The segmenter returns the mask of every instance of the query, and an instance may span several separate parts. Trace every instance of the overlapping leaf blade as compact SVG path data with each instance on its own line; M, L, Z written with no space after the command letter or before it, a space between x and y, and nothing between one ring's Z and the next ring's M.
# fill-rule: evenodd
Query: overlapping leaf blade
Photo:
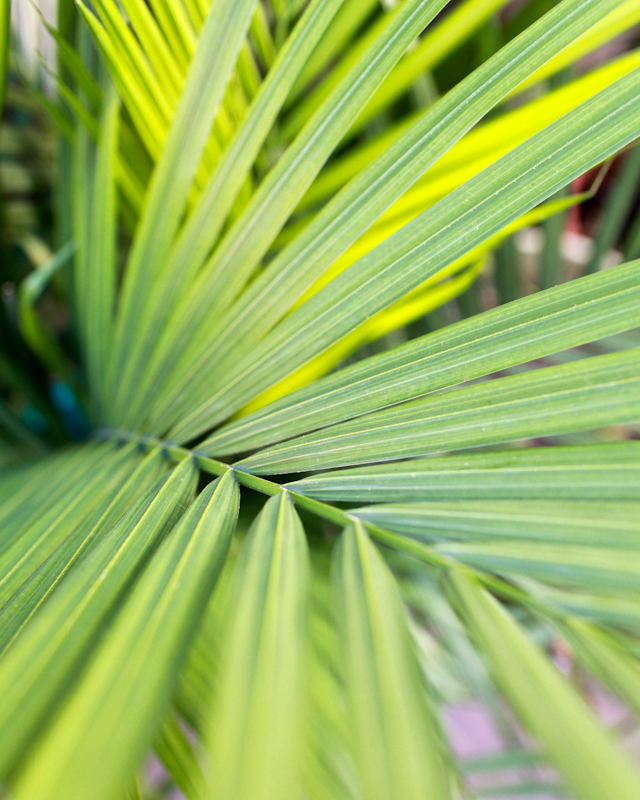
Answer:
M393 460L437 452L590 429L612 424L635 422L640 418L639 372L640 349L623 352L524 373L453 390L396 406L271 447L240 462L243 468L256 473L284 473Z
M580 3L563 4L499 53L425 114L402 136L328 204L312 223L262 274L222 319L210 314L205 342L194 341L178 370L173 373L174 394L180 394L182 409L189 398L189 383L210 375L210 381L223 380L235 361L283 316L326 269L432 164L537 64L562 48L577 31L588 25L607 9L600 4ZM147 387L160 369L159 365L147 378ZM164 353L162 368L166 372L168 367Z
M67 515L61 514L58 521L69 534L44 562L39 558L39 564L0 609L0 653L7 646L69 571L104 535L108 533L133 504L149 490L168 466L161 452L157 451L147 456L122 482L122 475L118 475L115 491L109 494L93 513L85 516L77 527L70 527ZM77 491L74 485L72 491Z
M171 434L180 440L190 439L224 419L253 397L354 329L369 316L387 306L560 188L575 176L608 156L640 133L637 110L638 99L636 90L638 71L634 70L516 149L428 210L357 262L284 320L247 355L226 373L224 379L205 403L182 419Z
M196 324L217 318L237 296L249 279L271 243L339 141L347 126L415 36L444 5L447 0L408 0L398 11L395 20L371 45L314 115L262 183L242 215L223 238L167 325L165 336L159 343L154 360L147 369L146 389L157 383L159 370L164 376L179 356L190 359L184 352L185 345L190 342Z
M412 460L316 474L288 484L290 489L316 499L349 502L406 503L422 501L514 500L608 500L631 501L640 497L640 444L634 441L616 443L546 448L526 448L488 453L481 453Z
M334 565L334 578L337 600L337 615L344 661L345 693L355 760L359 773L362 795L369 800L377 798L450 798L447 773L432 710L429 704L399 597L391 576L361 525L355 524L344 531Z
M126 788L168 703L171 689L188 642L226 556L238 509L238 488L229 474L206 488L158 550L104 638L72 695L30 757L16 784L15 797L85 798L88 794L105 800Z
M238 572L235 599L230 611L213 712L210 750L211 796L219 800L235 798L294 798L298 791L298 755L302 737L301 716L304 701L303 672L308 564L307 548L301 523L285 492L268 501L249 534Z
M32 739L42 728L44 720L60 700L65 688L90 644L113 609L114 604L140 568L145 558L184 509L193 492L196 475L192 462L184 461L141 500L134 504L109 535L104 538L63 582L37 615L15 640L0 662L0 683L2 695L5 699L0 710L1 736L0 775L5 778Z
M456 324L380 355L365 360L289 395L246 417L231 423L209 438L203 448L220 456L251 449L369 412L530 360L544 356L551 352L583 344L591 339L633 327L640 310L640 262L634 262L624 267L570 283L497 308L477 318Z
M281 50L241 124L220 158L164 263L160 264L154 284L146 294L145 307L139 311L141 318L136 339L127 343L126 368L121 377L120 394L126 394L126 388L144 363L144 357L149 355L155 343L155 337L170 314L179 291L193 279L216 241L231 208L290 88L309 53L343 0L316 0L309 7Z
M472 566L510 578L514 576L525 576L556 587L575 587L584 591L592 591L602 594L631 593L636 594L640 588L640 554L635 542L630 546L616 546L615 538L611 547L605 543L598 546L547 543L529 541L524 548L520 542L511 541L482 543L448 543L437 546L438 552ZM615 522L613 527L615 537Z
M212 6L200 36L198 49L191 64L189 74L146 199L144 210L129 257L119 304L114 348L111 352L109 378L111 382L110 397L114 390L112 383L118 375L129 337L136 334L138 320L137 305L148 289L177 232L195 173L247 29L256 0L219 0Z

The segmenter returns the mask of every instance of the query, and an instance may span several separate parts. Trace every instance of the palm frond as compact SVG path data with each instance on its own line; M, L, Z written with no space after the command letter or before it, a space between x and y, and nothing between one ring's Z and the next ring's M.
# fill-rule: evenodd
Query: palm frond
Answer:
M29 33L18 24L10 41L5 3L0 15L3 115L0 144L0 794L22 799L161 800L178 789L189 800L447 798L552 793L587 800L637 797L640 785L627 738L604 720L592 699L608 687L631 716L639 707L640 379L638 217L640 51L636 47L639 0L526 0L517 7L502 0L357 0L95 0L91 5L60 0L57 21L40 20L58 50L30 75L23 68ZM451 723L452 705L471 701L499 730L504 751L476 758L460 751ZM491 784L489 772L509 771Z

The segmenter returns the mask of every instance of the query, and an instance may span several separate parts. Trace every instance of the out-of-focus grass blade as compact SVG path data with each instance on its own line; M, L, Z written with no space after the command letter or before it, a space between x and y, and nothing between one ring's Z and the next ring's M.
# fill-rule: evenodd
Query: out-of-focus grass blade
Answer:
M443 451L596 428L602 426L634 422L640 419L640 347L631 350L506 377L428 397L397 406L271 447L240 462L242 468L255 473L284 473L393 460Z
M407 503L419 501L516 500L604 500L633 501L640 497L640 442L628 441L608 444L516 449L492 453L470 454L384 464L314 475L287 485L292 490L316 499L344 502L358 502Z
M154 171L146 197L145 205L128 260L120 298L109 376L110 396L117 390L113 383L117 379L130 341L134 340L138 328L140 304L167 254L180 224L193 179L251 19L256 0L217 0L212 6L202 30L196 51L158 163Z
M92 410L95 420L99 417L98 405L104 391L104 379L111 338L118 269L116 248L117 240L116 173L119 121L119 99L114 85L107 76L107 85L103 93L102 116L100 130L100 138L97 149L90 222L86 252L83 262L86 273L81 285L85 294L82 303L85 313L79 320L85 325L79 332L84 351L88 382L91 392Z
M507 611L472 578L459 569L453 569L447 574L445 583L450 600L467 627L468 634L487 658L495 681L524 725L536 738L550 759L556 762L576 795L585 800L618 800L636 798L640 790L640 784L633 768L564 677L525 635Z
M56 28L49 24L44 16L40 13L40 21L56 44L59 64L65 68L74 80L78 89L87 99L91 108L95 113L99 113L102 101L102 91L100 86L88 69L80 55Z
M596 237L593 255L587 267L587 272L595 272L601 267L602 259L607 252L616 245L633 205L640 179L640 144L636 144L632 151L623 158L619 174L604 202L604 209L600 223L600 228Z
M224 561L237 517L239 493L231 472L204 490L160 547L116 617L69 699L33 752L18 778L14 791L15 798L47 797L52 799L81 800L90 796L99 800L107 800L125 789L167 709L172 688L187 646Z
M488 500L478 501L397 503L374 505L356 509L351 513L369 523L426 541L453 540L476 542L488 542L505 540L531 542L544 542L615 548L640 548L640 503L555 501L547 500L529 501L518 499L509 501Z
M4 108L4 101L8 71L9 55L10 21L10 0L0 0L0 117L2 116Z
M146 457L124 482L115 484L118 493L109 495L96 511L85 517L75 529L70 530L67 518L63 514L61 521L70 532L51 555L35 569L0 609L0 652L5 649L16 635L69 571L104 535L108 533L132 505L145 495L167 467L166 461L161 451L155 451Z
M224 380L231 367L286 313L353 242L477 121L526 75L572 40L572 36L604 14L608 7L590 0L573 0L560 5L475 72L420 118L388 149L334 198L301 235L274 260L221 319L209 315L206 337L196 337L179 369L167 378L168 392L167 406L174 404L176 417L193 402L191 395L202 393L207 387ZM156 385L151 380L154 372L147 372L147 390ZM167 369L164 347L158 358Z
M58 90L74 110L78 118L75 127L71 153L72 165L71 185L69 191L72 203L72 218L73 235L76 247L73 278L74 310L79 330L87 330L87 317L85 281L87 274L86 261L89 250L91 219L91 211L94 191L93 184L95 173L95 143L99 136L99 124L93 114L89 114L89 120L86 119L88 110L85 95L80 91L77 95L60 80ZM94 81L98 80L95 52L87 25L79 18L77 25L76 37L78 44L78 54Z
M22 631L0 661L0 690L3 700L0 710L0 779L5 779L32 740L43 728L44 721L62 697L70 676L76 669L117 602L152 550L188 504L194 491L197 474L193 463L185 459L142 500L135 504L113 529L60 585L46 604Z
M147 295L144 307L139 310L140 319L136 340L127 342L126 368L120 379L119 397L127 397L135 390L141 367L156 343L158 334L171 311L181 288L188 284L202 265L218 236L258 153L268 135L275 118L295 78L314 45L343 0L315 0L309 7L281 50L244 119L223 153L164 263L159 266L156 280Z
M301 726L304 701L303 682L308 564L307 548L302 524L285 492L268 501L249 534L238 571L235 598L230 610L212 718L210 762L208 771L212 798L219 800L258 798L265 800L295 798L299 793L298 761L303 733Z
M200 800L204 795L205 777L194 747L188 739L175 714L171 713L164 721L154 744L154 749L156 754L169 774L172 780L188 800Z
M640 211L638 211L630 226L630 228L623 244L623 250L626 255L631 258L637 258L640 254Z
M356 524L345 529L335 557L334 578L337 600L337 617L341 635L347 712L352 732L352 745L361 783L362 796L370 800L407 800L427 797L437 799L450 797L447 775L440 741L402 606L392 577L361 525Z
M19 295L19 320L20 330L25 340L48 368L69 380L71 376L69 359L60 345L42 321L34 307L36 302L42 294L52 277L57 271L65 266L76 250L76 244L72 241L64 245L43 265L27 276L20 286Z
M604 335L634 327L640 311L640 261L542 292L453 325L361 362L280 399L250 415L227 425L207 440L203 447L208 453L223 454L248 450L403 401L545 355L551 352L579 345Z
M637 659L627 650L609 633L586 621L574 618L567 617L556 623L561 633L567 640L580 660L586 664L596 675L607 684L626 702L630 703L636 712L640 711L640 665Z
M250 352L229 370L212 395L171 430L177 440L188 440L226 418L255 396L321 352L373 314L389 305L556 191L574 177L602 160L640 134L640 97L636 91L639 69L622 78L517 148L422 214L360 260L280 323Z

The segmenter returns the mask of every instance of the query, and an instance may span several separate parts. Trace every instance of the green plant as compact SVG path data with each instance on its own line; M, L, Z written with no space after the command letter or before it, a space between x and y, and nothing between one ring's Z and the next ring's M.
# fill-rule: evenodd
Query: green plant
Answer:
M466 0L440 17L446 0L406 0L385 11L365 0L214 0L212 5L194 0L95 0L59 5L57 103L38 95L59 130L55 255L40 261L24 236L18 242L37 267L21 284L17 309L23 344L38 358L36 368L3 347L1 419L11 468L0 477L0 779L13 799L139 796L136 774L150 747L188 798L445 798L471 794L464 775L476 768L453 759L439 718L444 679L470 684L495 702L494 685L541 748L517 758L550 760L574 795L591 800L637 798L640 781L630 761L535 637L560 637L572 646L578 664L639 710L640 443L631 440L570 445L561 437L640 419L640 350L634 346L480 381L490 375L634 329L640 309L640 262L632 262L559 285L557 269L545 272L546 289L403 342L383 339L465 292L511 233L565 211L591 194L554 196L573 180L614 156L640 136L640 51L630 51L561 86L548 80L640 19L638 0L562 0L558 5L534 2L504 23L501 0ZM45 395L43 372L60 377L91 423L90 441L58 448L65 426ZM57 337L36 304L53 280L52 293L71 310L73 336ZM37 437L17 412L16 397L39 406L50 425ZM611 203L631 214L633 188L622 186ZM16 258L16 236L5 226L6 251ZM559 437L557 447L533 447L536 437ZM418 639L428 633L431 645L419 658Z

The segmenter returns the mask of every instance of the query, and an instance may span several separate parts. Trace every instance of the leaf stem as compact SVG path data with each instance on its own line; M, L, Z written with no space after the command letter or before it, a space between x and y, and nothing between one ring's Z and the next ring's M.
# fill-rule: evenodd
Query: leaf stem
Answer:
M221 477L231 471L239 484L268 496L273 496L286 491L295 505L341 527L357 522L363 525L373 539L385 546L408 553L437 571L463 570L474 577L486 590L508 602L518 604L553 621L565 618L563 611L548 604L501 577L459 562L432 549L428 545L411 538L397 534L362 519L353 513L307 496L275 482L249 473L237 467L212 458L195 449L191 450L164 440L132 432L103 427L95 433L96 438L126 441L136 441L145 452L160 447L171 461L178 463L189 457L193 458L198 468L205 473Z

